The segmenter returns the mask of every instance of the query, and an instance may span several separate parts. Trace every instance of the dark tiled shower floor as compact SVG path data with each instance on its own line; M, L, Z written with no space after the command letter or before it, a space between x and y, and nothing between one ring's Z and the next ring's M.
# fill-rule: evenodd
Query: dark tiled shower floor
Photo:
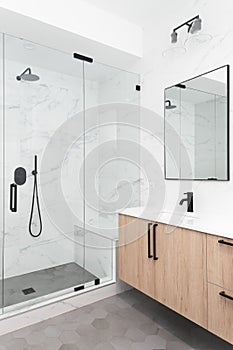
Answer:
M68 263L62 265L29 273L5 279L4 292L4 306L8 306L16 304L30 300L38 297L45 296L49 294L69 288L75 287L86 283L94 281L97 277L92 274L77 264L75 263ZM26 295L22 291L32 288L36 291ZM1 283L0 286L1 289Z

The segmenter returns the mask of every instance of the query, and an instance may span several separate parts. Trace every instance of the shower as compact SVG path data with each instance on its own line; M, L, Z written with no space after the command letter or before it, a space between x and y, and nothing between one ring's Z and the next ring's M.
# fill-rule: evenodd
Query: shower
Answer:
M34 74L32 74L32 71L30 67L28 67L24 72L17 76L16 77L17 80L20 81L23 79L23 80L32 82L35 81L37 81L41 78L38 75Z
M165 103L165 109L169 109L167 110L171 109L175 109L176 107L176 105L173 105L170 100L166 100Z
M118 226L118 204L112 196L116 183L122 179L125 163L117 155L122 153L121 133L116 135L114 127L107 130L110 145L105 143L105 115L109 114L108 121L115 125L121 121L117 112L126 101L133 101L132 114L139 107L140 95L139 75L100 63L80 54L72 54L33 43L5 34L0 34L0 51L5 53L0 59L0 68L4 79L0 79L0 121L3 140L4 152L0 152L0 160L3 177L0 186L2 206L0 212L1 235L0 240L0 314L11 312L21 312L32 307L53 302L55 298L65 298L115 283L116 277L116 237ZM138 185L140 170L136 164L140 163L140 152L135 152L133 165L127 165L127 179L133 188L128 206L140 206L140 189ZM132 126L121 131L134 143L140 140L139 128ZM116 160L105 167L105 160L99 153L104 150L94 146L98 135L98 144L108 148L107 158L113 154ZM126 115L122 115L124 125L131 121L131 111ZM138 112L134 119L135 126L140 125ZM106 200L111 199L107 206L102 207L101 203ZM118 101L113 109L117 113L112 113L112 101ZM97 113L98 123L91 117ZM111 215L104 214L111 208ZM93 149L93 153L89 151L89 144ZM119 90L119 82L124 88ZM177 105L176 99L170 99ZM104 109L98 108L104 104ZM43 86L40 85L44 77ZM34 49L30 51L32 44Z

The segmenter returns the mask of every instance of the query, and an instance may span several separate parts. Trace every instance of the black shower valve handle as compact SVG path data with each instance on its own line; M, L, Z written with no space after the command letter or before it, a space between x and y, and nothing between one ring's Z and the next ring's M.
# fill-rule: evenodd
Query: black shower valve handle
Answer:
M17 167L14 171L14 182L10 184L10 208L11 212L16 213L18 208L18 186L21 186L25 184L26 182L27 176L25 168L21 167Z
M11 212L12 212L16 213L17 211L17 185L14 183L13 182L10 186L10 208Z
M15 184L21 186L25 184L26 183L27 175L25 168L21 167L19 167L15 169L14 174L14 180Z

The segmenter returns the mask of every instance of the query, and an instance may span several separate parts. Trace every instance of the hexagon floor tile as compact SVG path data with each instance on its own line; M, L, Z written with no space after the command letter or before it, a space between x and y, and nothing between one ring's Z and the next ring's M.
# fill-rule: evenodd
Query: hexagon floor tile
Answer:
M131 290L126 292L81 308L62 315L16 331L0 337L0 350L196 350L232 350L232 345L225 342L172 311L139 292L135 290Z

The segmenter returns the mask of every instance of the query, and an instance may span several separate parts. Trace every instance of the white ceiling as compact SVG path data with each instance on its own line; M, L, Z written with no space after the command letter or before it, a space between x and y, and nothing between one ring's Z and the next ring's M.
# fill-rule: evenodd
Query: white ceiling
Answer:
M169 25L168 18L174 18L175 22L177 21L177 16L179 16L180 9L185 9L183 8L191 9L197 2L197 0L131 0L84 0L87 2L101 9L109 12L127 20L142 27L149 23L156 23L156 21L162 20Z

